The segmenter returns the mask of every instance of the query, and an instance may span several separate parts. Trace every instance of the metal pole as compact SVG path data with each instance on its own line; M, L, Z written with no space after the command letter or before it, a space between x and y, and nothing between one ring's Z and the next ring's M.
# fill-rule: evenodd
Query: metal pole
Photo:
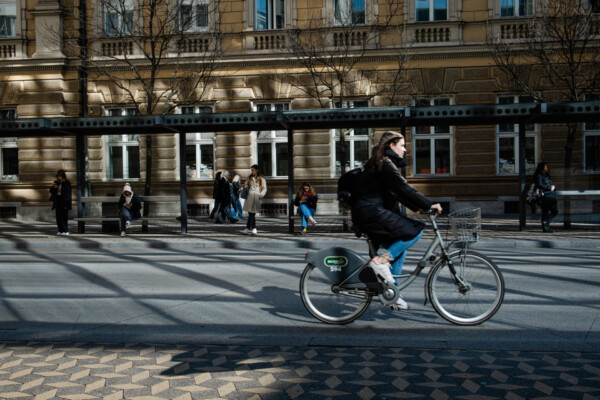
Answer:
M79 3L80 10L79 23L79 35L78 42L80 54L81 65L78 71L80 84L79 89L80 117L88 117L87 80L87 8L86 0L81 0ZM86 158L87 136L83 135L76 135L76 152L77 196L77 218L85 217L86 212L84 204L81 199L86 195L85 191L86 181ZM85 233L85 221L78 221L77 233Z
M523 232L526 228L526 210L527 206L526 199L526 145L526 124L522 123L519 126L519 134L518 138L519 152L518 156L519 170L519 230Z
M180 177L180 211L181 233L187 233L187 180L185 159L186 151L186 133L179 133L179 153Z
M295 192L294 175L294 149L293 130L288 130L288 135L287 150L288 156L288 202L289 206L288 211L288 219L289 233L292 234L294 233L294 196Z

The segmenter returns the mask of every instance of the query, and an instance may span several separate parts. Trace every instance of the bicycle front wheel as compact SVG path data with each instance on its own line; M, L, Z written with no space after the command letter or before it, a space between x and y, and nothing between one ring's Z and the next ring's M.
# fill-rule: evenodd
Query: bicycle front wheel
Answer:
M499 309L503 301L505 289L502 273L492 260L478 253L458 251L449 255L449 257L456 271L457 279L453 276L446 260L442 261L435 266L429 275L426 284L429 297L433 307L440 316L454 324L466 326L478 325L492 317Z
M372 295L363 289L348 289L341 287L339 288L330 281L323 271L314 265L309 263L306 267L301 277L300 284L300 293L304 306L313 316L321 321L331 324L345 324L353 321L362 315L368 308L372 299Z

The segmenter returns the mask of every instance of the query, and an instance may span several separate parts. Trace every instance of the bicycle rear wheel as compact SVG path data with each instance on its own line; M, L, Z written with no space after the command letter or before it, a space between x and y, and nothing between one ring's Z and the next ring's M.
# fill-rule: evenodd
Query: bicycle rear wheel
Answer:
M478 325L492 317L499 309L503 301L505 289L502 273L492 260L478 253L469 251L465 256L462 250L449 255L458 277L463 281L457 283L450 271L447 261L442 261L435 266L429 275L426 283L429 297L436 312L445 319L455 324L465 326Z
M345 324L353 321L362 315L368 309L373 295L362 289L353 289L337 288L328 278L322 270L309 263L304 270L300 282L300 292L303 303L306 309L316 318L323 322L331 324Z

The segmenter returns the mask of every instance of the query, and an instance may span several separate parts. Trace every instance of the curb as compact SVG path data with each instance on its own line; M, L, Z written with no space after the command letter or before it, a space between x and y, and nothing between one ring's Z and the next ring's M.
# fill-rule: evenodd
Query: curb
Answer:
M111 240L104 238L84 238L76 237L62 238L58 240L50 237L46 239L33 238L29 239L22 238L0 239L0 249L46 249L50 248L113 249L186 249L212 249L216 248L229 249L247 249L251 250L260 249L318 249L330 247L343 247L363 251L368 248L364 239L299 239L295 238L285 239L279 239L264 237L254 239L242 238L189 238L173 239L143 238ZM513 248L517 249L538 248L583 249L600 249L600 240L560 238L551 240L541 239L495 239L483 239L469 247L476 249L481 248ZM430 242L424 237L414 248L425 248Z

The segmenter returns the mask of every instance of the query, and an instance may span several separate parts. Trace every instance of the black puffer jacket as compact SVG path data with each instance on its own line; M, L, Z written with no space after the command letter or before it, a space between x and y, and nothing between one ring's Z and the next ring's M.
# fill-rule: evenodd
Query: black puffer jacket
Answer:
M398 169L406 162L390 149L385 154L387 157L384 161L380 171L374 168L363 173L359 181L359 188L352 194L354 198L352 209L352 216L353 222L358 229L369 236L377 244L391 244L399 240L406 241L412 239L422 231L424 224L401 215L399 212L398 201L413 211L428 210L433 203L412 187L400 173Z
M544 173L536 173L534 176L534 184L544 192L551 192L552 190L553 183L550 176L548 174Z

